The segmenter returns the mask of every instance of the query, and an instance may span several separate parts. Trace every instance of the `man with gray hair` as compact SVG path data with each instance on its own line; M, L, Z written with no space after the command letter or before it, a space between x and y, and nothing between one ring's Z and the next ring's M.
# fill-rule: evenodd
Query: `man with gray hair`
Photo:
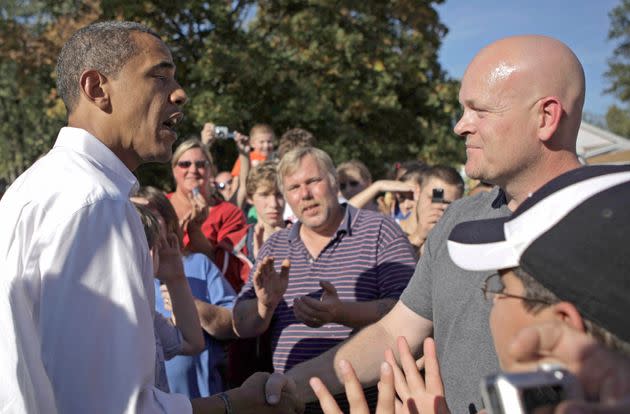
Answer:
M163 393L155 388L155 342L153 330L153 270L141 221L129 198L139 186L132 171L142 163L149 161L168 162L177 135L174 128L182 118L181 107L188 97L175 79L175 67L170 51L154 32L139 24L130 22L102 22L81 29L70 38L61 51L57 67L58 91L68 111L68 127L61 129L54 147L14 182L0 203L0 267L4 275L0 279L0 369L4 373L0 388L0 413L122 413L191 412L191 402L181 395ZM193 408L216 413L258 406L263 412L266 406L262 389L282 386L282 379L267 381L268 373L250 378L241 388L222 395L192 402ZM280 408L290 408L282 399Z
M311 147L293 149L283 157L278 167L279 184L286 200L300 220L291 228L278 231L263 245L250 278L234 308L234 326L240 337L256 337L271 328L274 367L277 372L283 372L300 363L315 357L339 343L361 328L376 321L389 311L409 281L415 263L412 249L405 236L393 220L377 213L339 204L336 170L331 159L324 151Z

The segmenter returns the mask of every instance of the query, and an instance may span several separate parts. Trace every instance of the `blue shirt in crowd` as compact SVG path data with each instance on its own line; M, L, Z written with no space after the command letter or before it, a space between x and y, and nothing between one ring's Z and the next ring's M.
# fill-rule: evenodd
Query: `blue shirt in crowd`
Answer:
M225 365L225 355L222 344L204 332L206 346L203 352L195 356L177 356L166 362L166 372L171 392L184 394L191 398L206 397L223 391L223 385L219 370L220 365ZM183 257L184 271L190 285L193 297L208 303L229 308L233 307L236 294L215 264L204 255L199 253L194 253ZM159 281L155 280L156 310L165 316L170 317L171 313L166 311L160 293Z

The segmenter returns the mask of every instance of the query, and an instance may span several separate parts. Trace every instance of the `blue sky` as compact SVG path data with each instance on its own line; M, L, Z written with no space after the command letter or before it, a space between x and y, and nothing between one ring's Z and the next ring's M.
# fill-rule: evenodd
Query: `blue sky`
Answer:
M467 64L481 48L497 39L511 35L532 33L552 36L562 41L572 48L581 61L585 69L587 86L585 110L593 114L604 115L608 107L616 101L612 95L602 93L608 85L603 75L607 68L607 61L612 55L615 43L607 40L609 25L608 12L618 4L618 0L448 0L445 3L436 7L442 22L449 28L449 32L443 41L439 58L443 67L452 77L461 79Z

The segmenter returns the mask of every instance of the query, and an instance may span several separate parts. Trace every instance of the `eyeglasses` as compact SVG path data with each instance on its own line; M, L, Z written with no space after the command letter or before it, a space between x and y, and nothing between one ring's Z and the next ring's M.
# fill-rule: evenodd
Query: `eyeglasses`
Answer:
M189 168L194 162L195 168L200 169L207 168L209 164L209 161L205 160L198 160L196 161L179 161L175 164L179 167L185 169Z
M340 190L342 190L342 191L346 189L346 187L355 187L361 184L357 181L350 181L348 182L343 182L339 183Z
M229 180L225 182L217 182L215 183L215 187L220 190L224 190L225 189L232 184L232 180Z
M546 300L533 298L529 298L525 296L516 295L507 293L504 292L505 287L502 282L501 277L499 273L493 273L486 278L481 288L482 291L486 300L492 301L496 295L501 298L513 298L527 301L532 302L545 304L550 305L554 303Z

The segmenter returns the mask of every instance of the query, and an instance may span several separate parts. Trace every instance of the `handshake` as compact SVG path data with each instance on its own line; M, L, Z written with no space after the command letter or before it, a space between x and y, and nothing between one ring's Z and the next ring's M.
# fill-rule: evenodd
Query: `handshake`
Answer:
M304 410L304 403L298 398L296 384L283 374L258 372L249 377L240 387L229 390L214 397L196 399L192 400L193 413L214 412L241 414L264 414L268 413L289 414L301 414Z

